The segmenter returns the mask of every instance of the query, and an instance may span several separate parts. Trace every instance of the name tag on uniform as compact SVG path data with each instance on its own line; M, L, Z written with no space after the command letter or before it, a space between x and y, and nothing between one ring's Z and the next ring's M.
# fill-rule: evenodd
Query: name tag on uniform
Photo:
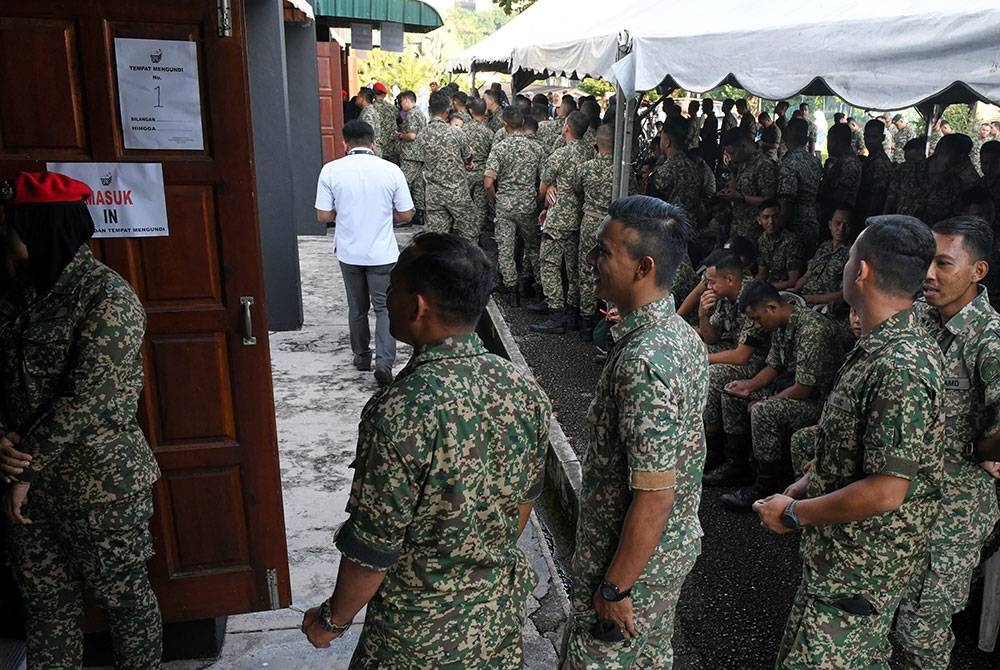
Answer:
M948 390L954 390L965 391L971 389L971 380L967 377L948 377L944 379L944 388Z
M828 396L826 403L835 408L847 412L851 412L853 409L853 405L849 398L843 395L835 393L833 393Z

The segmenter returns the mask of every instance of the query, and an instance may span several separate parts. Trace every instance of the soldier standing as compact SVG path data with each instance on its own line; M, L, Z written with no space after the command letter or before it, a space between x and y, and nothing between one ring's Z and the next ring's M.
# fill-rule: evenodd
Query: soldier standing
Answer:
M952 616L965 607L974 570L979 561L982 546L999 517L995 481L1000 478L1000 464L996 462L1000 437L1000 316L990 305L985 287L980 284L990 270L988 262L992 247L992 232L986 223L975 217L957 217L935 224L933 232L938 250L924 284L924 308L926 324L945 356L944 400L945 408L944 473L941 490L941 513L931 530L928 557L905 594L896 620L896 633L902 647L906 668L925 670L946 670L954 641L951 625Z
M757 278L773 285L776 289L783 290L792 288L797 282L803 271L805 256L802 244L797 236L784 228L781 224L779 214L780 206L777 200L766 200L759 207L758 222L763 231L757 241L758 253L758 271Z
M492 89L483 92L483 100L485 101L487 110L487 127L494 133L502 128L502 116L501 118L502 108L499 93Z
M667 120L662 129L660 136L660 148L665 158L656 167L652 176L653 194L666 202L683 208L692 222L696 219L699 209L701 190L701 174L696 165L686 154L686 146L688 130L688 123L685 119Z
M362 87L355 99L355 104L362 110L358 116L358 120L365 122L375 130L376 136L376 145L375 150L376 156L382 157L382 147L378 141L378 136L381 126L381 119L379 115L378 110L374 103L375 98L372 89Z
M732 201L733 209L732 235L740 235L755 240L760 235L761 229L756 220L758 207L763 201L775 198L777 189L777 164L758 151L753 143L745 134L735 129L723 137L721 143L724 153L730 160L731 168L735 170L735 175L728 186L719 191L718 196Z
M422 172L423 160L417 138L420 133L427 125L427 121L417 104L416 95L411 91L402 91L398 97L402 110L405 115L404 123L395 136L398 143L401 169L406 179L416 212L412 223L419 225L424 224L425 196L424 177Z
M468 110L469 103L470 103L469 97L465 92L457 91L452 96L452 106L454 111L454 115L462 119L464 125L472 122L472 117Z
M496 205L495 232L498 249L498 259L502 285L501 291L511 304L518 304L518 297L539 273L537 206L538 200L537 186L544 159L542 149L523 134L523 115L517 108L512 106L503 110L504 125L508 133L506 139L493 146L485 165L484 188L488 199ZM524 258L519 289L515 252L517 236L523 240Z
M902 164L886 204L886 211L913 216L932 223L960 214L962 193L979 181L969 165L968 153L971 139L961 134L950 134L941 139L932 157Z
M596 157L586 162L581 166L577 177L579 188L582 194L582 216L579 246L579 269L581 337L584 341L592 341L593 330L598 321L597 312L596 288L592 270L586 258L596 242L597 231L601 223L607 215L612 198L613 188L613 157L614 131L612 125L602 125L596 132L598 153Z
M25 604L28 666L43 669L81 667L83 650L84 592L88 592L108 617L117 667L141 670L160 668L162 620L145 568L154 550L148 524L154 510L150 487L159 478L159 468L135 417L143 380L141 349L147 314L129 283L94 257L86 243L95 230L85 202L93 194L87 185L55 172L21 173L14 181L2 183L4 249L16 272L0 305L0 441L4 474L11 481L2 500L9 526L10 562Z
M387 100L388 90L382 82L376 82L373 87L373 92L375 100L374 105L378 115L379 125L375 127L377 132L376 142L378 155L397 164L400 160L398 144L396 140L396 134L398 129L399 111L394 105Z
M584 464L581 507L572 566L575 615L569 626L566 667L572 670L607 668L672 668L671 644L675 611L682 584L700 553L702 532L697 513L701 493L700 474L704 460L704 435L698 417L705 402L708 379L704 349L693 329L674 312L669 285L686 248L687 226L683 210L645 196L633 196L613 201L590 260L598 277L597 296L617 306L623 320L611 328L615 343L603 370L590 411L594 437Z
M460 129L451 126L446 122L451 103L445 93L438 91L430 95L429 110L432 118L427 126L419 135L417 152L422 156L425 182L426 229L432 232L453 232L470 241L478 241L480 231L476 221L466 172L472 164L473 157L465 135Z
M836 124L829 129L827 137L829 157L825 166L818 194L820 220L828 220L836 208L841 206L856 209L861 185L862 167L860 158L850 150L850 129L844 124Z
M895 129L893 137L892 162L901 163L905 161L904 152L906 143L915 138L916 134L913 128L902 114L896 114L892 119L892 123Z
M786 495L777 494L755 502L753 507L768 530L780 534L804 528L801 543L803 574L778 655L777 668L790 670L831 664L841 669L888 668L889 630L905 588L920 571L927 555L929 533L939 512L944 432L943 365L939 346L926 334L912 305L936 250L933 237L926 224L910 217L873 217L853 246L844 274L844 295L860 316L864 333L838 374L816 430L816 460L807 474L786 490Z
M882 214L885 210L885 205L893 177L893 164L882 148L884 140L885 127L880 119L873 119L866 123L864 131L864 142L869 154L861 159L862 165L861 180L858 194L857 209L860 221L865 221L868 217Z
M751 379L733 381L726 388L734 402L746 408L748 416L742 427L750 429L754 455L758 465L756 479L752 485L724 495L720 498L724 506L748 512L755 501L765 496L782 491L791 480L791 462L787 445L792 433L817 422L831 380L842 360L837 331L833 321L813 311L785 301L776 288L765 282L755 281L742 293L739 308L763 330L771 333L771 342L765 366Z
M462 130L466 137L473 156L473 169L468 172L468 178L473 206L473 217L476 225L481 232L487 228L490 207L484 187L484 170L491 150L493 135L486 125L486 103L480 98L470 101L468 108L471 120L462 126Z
M781 221L783 227L799 236L805 246L812 248L819 238L819 227L816 209L816 200L822 175L822 164L807 148L807 125L804 120L796 118L790 120L787 125L784 140L787 151L779 163L777 185L777 196L781 204Z
M489 296L493 276L486 255L473 244L451 235L424 233L402 252L394 269L389 305L393 336L414 346L414 355L395 383L370 399L361 416L356 468L348 505L349 519L337 533L336 544L342 555L336 586L331 598L305 614L301 628L315 647L326 647L349 628L359 609L368 604L364 626L350 668L394 667L416 670L447 667L479 667L489 658L490 667L518 670L522 667L521 629L525 619L525 600L535 584L532 568L516 543L541 492L551 406L536 382L504 359L487 352L475 330Z
M581 210L580 199L575 189L579 167L593 156L593 152L579 141L589 128L589 118L582 112L576 111L568 116L564 125L563 136L567 145L555 151L546 161L539 188L539 199L555 198L547 212L542 228L540 249L541 281L545 301L531 306L532 312L548 311L550 319L528 327L533 332L562 334L568 329L578 329L579 288L578 259ZM567 288L563 290L563 273L565 269ZM550 187L555 187L555 194L549 194Z

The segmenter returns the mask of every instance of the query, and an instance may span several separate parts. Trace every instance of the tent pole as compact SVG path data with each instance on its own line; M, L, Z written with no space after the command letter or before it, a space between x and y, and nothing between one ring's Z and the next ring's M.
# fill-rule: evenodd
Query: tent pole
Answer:
M624 103L625 97L623 89L616 84L616 100L615 109L614 132L613 190L612 197L614 200L622 195L621 186L623 168L622 163L624 139L626 106Z
M628 194L630 172L631 168L634 130L634 125L638 103L638 96L633 96L628 99L626 106L624 129L623 129L621 161L619 168L619 194L624 196Z

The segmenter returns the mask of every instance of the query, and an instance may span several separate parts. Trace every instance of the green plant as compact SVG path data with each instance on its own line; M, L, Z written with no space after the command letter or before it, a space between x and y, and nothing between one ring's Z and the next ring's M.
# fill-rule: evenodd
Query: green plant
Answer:
M592 95L600 97L608 93L614 93L615 89L613 85L601 79L588 78L583 79L578 85L578 88Z

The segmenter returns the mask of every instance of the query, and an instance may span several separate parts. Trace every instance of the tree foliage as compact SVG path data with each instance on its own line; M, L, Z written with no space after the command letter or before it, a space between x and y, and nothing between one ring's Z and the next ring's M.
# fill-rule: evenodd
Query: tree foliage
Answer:
M438 76L433 63L410 50L400 53L378 50L370 51L363 59L358 59L358 73L360 81L366 83L371 80L380 81L389 86L396 85L401 89L417 90Z
M508 15L513 15L519 13L528 7L534 4L535 0L493 0L496 5L505 13Z
M594 96L600 97L607 93L614 93L614 86L608 82L601 79L588 78L583 79L578 85L578 88Z

